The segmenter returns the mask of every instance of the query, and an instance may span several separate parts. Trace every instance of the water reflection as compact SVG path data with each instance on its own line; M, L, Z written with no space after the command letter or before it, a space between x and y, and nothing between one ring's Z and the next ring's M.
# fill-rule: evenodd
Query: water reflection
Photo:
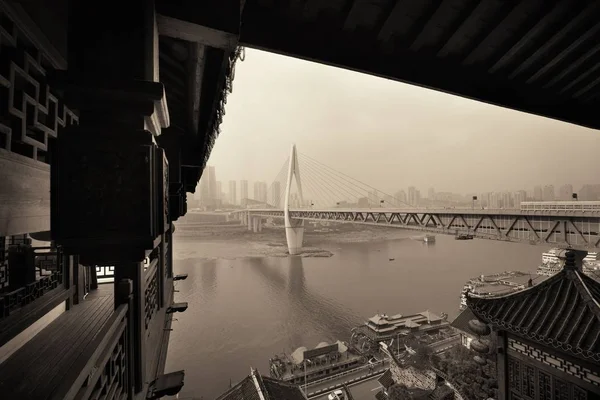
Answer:
M213 259L212 260L208 260L201 263L201 288L204 300L206 301L213 298L217 290L217 261ZM196 265L196 267L200 267L200 265Z
M306 281L304 273L303 261L301 257L288 257L288 275L289 279L288 284L289 294L293 297L297 298L301 298L305 296L306 288Z
M306 326L307 321L314 330L320 332L323 336L322 340L337 340L341 334L346 334L361 318L332 299L310 290L307 286L302 257L288 257L286 260L288 265L287 280L281 270L281 263L277 262L275 269L268 265L264 259L252 259L250 264L252 270L268 283L269 289L280 301L283 294L287 292L289 300L285 313L290 336L296 338L290 342L291 348L303 345L311 346L310 344L301 342L298 338L299 327Z
M444 311L456 315L460 291L466 280L474 276L513 269L535 269L545 248L490 241L456 241L451 237L438 237L435 247L410 240L379 242L335 244L324 248L336 253L332 258L246 258L210 260L190 257L202 247L203 241L178 241L175 245L176 256L175 273L188 273L188 280L177 282L175 301L189 301L188 311L178 315L172 331L166 372L186 369L186 383L179 397L203 396L207 399L215 398L228 387L230 378L235 382L248 375L250 365L268 374L268 358L284 350L289 353L299 346L311 347L322 341L348 340L351 328L378 311L405 314L429 309L436 312ZM215 243L210 250L227 256L231 254L232 242Z

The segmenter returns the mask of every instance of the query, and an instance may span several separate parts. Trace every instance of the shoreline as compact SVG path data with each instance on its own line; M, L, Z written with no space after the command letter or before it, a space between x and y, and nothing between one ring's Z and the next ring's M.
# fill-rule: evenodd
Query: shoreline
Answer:
M262 232L255 233L247 230L247 227L238 225L181 224L176 227L173 237L177 246L182 248L178 258L198 258L207 260L222 259L232 259L262 257L277 257L284 258L290 256L287 247L284 229L280 227L264 227ZM335 255L327 247L343 244L390 241L411 239L412 232L395 228L377 228L349 226L341 229L335 229L325 232L305 229L303 251L297 257L310 258L316 257L327 258ZM192 249L191 244L196 244Z

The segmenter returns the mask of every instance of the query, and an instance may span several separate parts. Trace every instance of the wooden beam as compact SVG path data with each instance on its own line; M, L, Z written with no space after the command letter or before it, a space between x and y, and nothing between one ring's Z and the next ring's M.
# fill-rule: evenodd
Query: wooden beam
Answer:
M49 165L28 158L5 150L0 148L0 199L0 236L6 236L50 230L50 169Z
M157 14L158 31L160 35L195 43L199 43L208 46L226 50L234 50L238 42L238 35L231 33L222 31L163 15Z
M386 54L378 49L377 43L373 41L366 35L362 38L342 32L331 32L325 27L321 29L289 19L284 19L263 9L251 10L247 7L245 11L245 23L240 40L242 45L295 57L420 86L521 111L548 117L597 129L600 128L600 120L592 104L587 105L561 96L549 91L529 87L518 82L511 81L501 76L491 76L482 68L463 66L455 62L396 48L392 54Z

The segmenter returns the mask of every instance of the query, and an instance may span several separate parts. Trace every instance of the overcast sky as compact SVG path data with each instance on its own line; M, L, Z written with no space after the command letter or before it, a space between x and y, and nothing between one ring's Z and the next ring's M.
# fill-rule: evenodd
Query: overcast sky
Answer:
M298 151L389 194L413 185L425 192L432 186L438 191L473 192L530 189L535 185L572 183L577 191L584 183L600 183L600 132L544 118L505 109L417 87L327 66L254 50L246 50L246 60L237 62L233 93L229 95L221 134L214 147L209 164L216 167L217 180L224 181L239 179L273 181L287 157L292 143L296 143Z

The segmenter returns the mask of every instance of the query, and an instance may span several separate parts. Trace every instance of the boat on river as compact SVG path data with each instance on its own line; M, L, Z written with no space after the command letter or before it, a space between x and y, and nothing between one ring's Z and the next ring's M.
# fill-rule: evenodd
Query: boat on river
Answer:
M338 341L332 344L326 342L322 342L313 349L309 350L305 347L301 347L297 349L289 355L285 354L277 355L270 359L270 377L286 382L299 385L312 382L335 375L354 368L358 367L367 363L367 359L355 349L343 341Z
M424 242L427 243L435 243L435 236L433 235L425 235L423 239Z
M470 234L458 234L455 236L455 240L470 240L474 239L474 236Z

